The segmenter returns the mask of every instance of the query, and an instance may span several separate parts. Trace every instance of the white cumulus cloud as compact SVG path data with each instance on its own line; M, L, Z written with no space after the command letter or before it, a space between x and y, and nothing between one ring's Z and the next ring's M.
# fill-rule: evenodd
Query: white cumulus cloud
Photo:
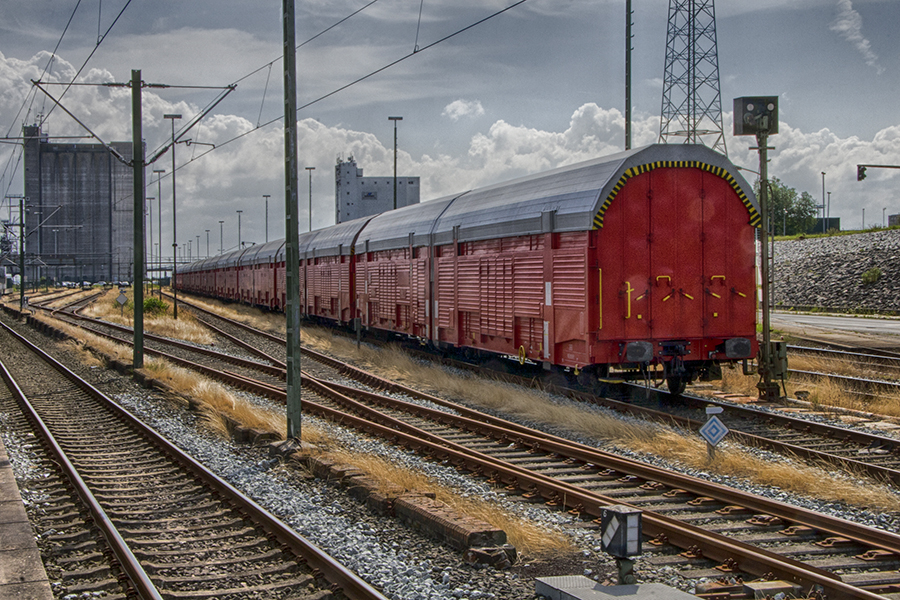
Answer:
M480 101L476 100L472 101L460 99L447 105L443 110L442 115L456 121L463 117L475 118L484 115L485 111Z
M851 0L838 0L839 14L831 24L830 29L855 46L863 56L866 64L876 69L876 73L880 74L885 70L878 62L878 55L872 50L870 41L864 37L862 30L862 16L853 8Z

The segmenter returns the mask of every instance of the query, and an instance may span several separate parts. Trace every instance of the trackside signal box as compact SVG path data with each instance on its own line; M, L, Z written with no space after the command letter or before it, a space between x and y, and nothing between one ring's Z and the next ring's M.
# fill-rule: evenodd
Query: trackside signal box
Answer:
M755 135L759 133L772 134L778 134L778 96L770 97L742 97L734 99L734 135Z
M620 505L614 505L603 508L601 512L601 546L603 551L617 558L627 558L641 555L642 533L642 510Z
M773 377L785 377L788 372L787 344L783 341L772 341L770 353L772 357L771 373Z

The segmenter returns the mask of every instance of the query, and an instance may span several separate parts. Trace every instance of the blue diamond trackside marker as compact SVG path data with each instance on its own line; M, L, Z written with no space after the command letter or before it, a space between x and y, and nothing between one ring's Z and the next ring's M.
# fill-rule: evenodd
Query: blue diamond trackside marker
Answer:
M710 445L715 446L729 433L728 429L717 416L712 416L699 430L700 434Z

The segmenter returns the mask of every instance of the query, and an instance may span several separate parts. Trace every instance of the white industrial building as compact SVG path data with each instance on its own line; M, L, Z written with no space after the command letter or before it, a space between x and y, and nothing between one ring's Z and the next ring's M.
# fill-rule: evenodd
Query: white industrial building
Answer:
M336 224L388 211L394 209L394 175L378 177L363 177L363 169L358 167L352 155L345 161L339 159L335 168L336 188ZM420 177L398 176L396 180L396 208L420 203Z

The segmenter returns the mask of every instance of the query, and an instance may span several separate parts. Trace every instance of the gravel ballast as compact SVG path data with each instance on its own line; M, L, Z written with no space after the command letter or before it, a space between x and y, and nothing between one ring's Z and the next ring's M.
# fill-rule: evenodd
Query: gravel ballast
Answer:
M581 550L580 554L536 563L526 559L505 572L463 564L459 553L416 535L391 519L375 516L332 484L305 476L269 457L265 448L236 445L216 437L198 424L196 416L136 385L129 379L101 369L75 368L125 406L201 462L287 522L305 536L384 591L387 597L406 600L449 598L495 598L499 600L534 597L533 576L583 574L602 581L614 571L614 561L601 553L599 538L579 520L564 513L547 511L540 505L530 505L462 475L454 469L421 458L324 421L306 416L304 422L322 427L349 449L382 457L426 474L466 495L483 497L498 505L498 510L513 513L567 534ZM655 457L644 456L579 437L563 430L552 433L654 464L807 508L890 530L900 529L898 515L875 513L789 494L782 490L751 485L744 481L681 467ZM641 582L661 582L692 592L697 581L681 578L675 568L653 566L649 561L639 560L635 570ZM70 353L56 347L50 351L56 356ZM276 406L263 399L255 399L255 404ZM66 364L79 364L70 355ZM617 418L628 419L594 407ZM571 402L557 397L554 402Z

